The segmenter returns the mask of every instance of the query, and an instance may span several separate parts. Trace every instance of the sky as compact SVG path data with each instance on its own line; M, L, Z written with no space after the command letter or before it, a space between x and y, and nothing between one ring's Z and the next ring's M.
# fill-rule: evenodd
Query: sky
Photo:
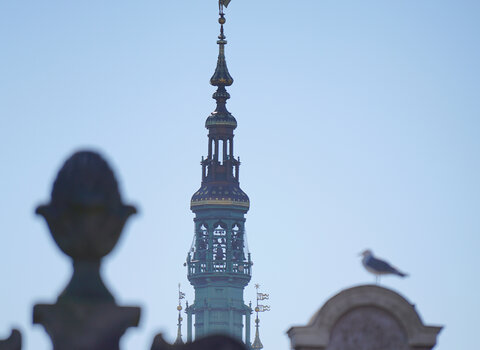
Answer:
M328 299L346 287L375 282L362 266L358 253L367 248L411 275L407 278L385 277L380 285L397 291L414 305L427 325L444 325L438 339L438 350L476 348L479 302L480 161L479 156L480 4L477 0L333 0L271 1L233 0L226 11L227 63L234 80L228 107L238 121L235 140L236 155L241 157L240 181L251 202L246 224L248 242L254 263L252 280L245 290L245 302L255 299L254 282L270 295L271 310L261 315L261 339L266 349L289 349L289 340L285 333L293 325L304 325ZM193 215L189 209L190 196L199 188L201 179L200 159L207 154L205 119L215 107L209 80L217 63L217 1L103 0L66 1L56 0L4 0L0 2L0 186L0 248L0 337L6 337L13 326L22 329L25 350L50 349L50 341L41 326L31 324L34 303L53 303L71 276L70 261L55 245L42 218L34 215L35 206L48 202L53 181L63 162L76 150L97 150L108 160L116 174L124 202L137 206L139 214L131 218L115 251L104 260L102 275L120 305L142 306L141 324L122 338L122 349L148 349L158 331L172 342L176 334L177 283L181 284L190 303L194 296L183 265L193 237Z

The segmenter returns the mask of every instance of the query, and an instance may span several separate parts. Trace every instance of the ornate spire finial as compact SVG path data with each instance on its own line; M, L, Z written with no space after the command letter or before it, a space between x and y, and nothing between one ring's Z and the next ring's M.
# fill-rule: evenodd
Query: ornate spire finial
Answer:
M221 8L219 15L220 16L218 20L220 24L220 33L218 37L217 43L219 46L219 53L217 61L217 65L214 73L210 80L211 85L218 86L219 88L232 85L233 83L233 79L229 73L226 63L225 54L225 46L227 43L223 25L224 25L226 21L225 16Z
M185 293L181 292L181 285L179 282L178 287L178 304L177 308L178 312L177 337L174 343L174 345L179 345L184 344L182 337L181 328L183 319L181 316L182 305L181 304L181 300L185 298Z
M258 291L260 287L260 285L255 283L255 287L257 292L257 299L256 297L257 303L255 309L254 309L256 313L255 325L256 329L254 342L252 344L252 349L259 349L257 350L263 349L263 345L260 339L259 332L259 322L260 324L259 316L259 312L271 311L270 310L270 306L266 305L263 305L259 304L259 301L264 300L268 300L269 298L269 294L261 293Z
M225 57L225 45L227 44L226 37L224 33L224 25L226 21L223 10L231 0L219 0L219 17L218 21L220 24L220 33L218 37L217 43L219 46L219 54L215 71L210 80L211 85L218 87L216 92L212 96L217 102L216 110L214 111L207 121L206 127L216 123L210 117L216 117L217 121L226 122L235 128L236 127L236 123L235 119L226 108L226 101L231 97L224 87L233 85L233 79L228 70Z

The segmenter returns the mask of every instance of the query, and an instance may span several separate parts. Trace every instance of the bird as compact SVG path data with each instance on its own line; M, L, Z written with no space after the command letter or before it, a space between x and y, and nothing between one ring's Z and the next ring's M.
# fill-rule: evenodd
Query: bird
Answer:
M368 249L359 254L363 256L362 263L366 270L375 275L376 279L376 284L378 284L380 276L390 274L396 275L403 278L409 275L400 271L385 261L374 257L373 252Z

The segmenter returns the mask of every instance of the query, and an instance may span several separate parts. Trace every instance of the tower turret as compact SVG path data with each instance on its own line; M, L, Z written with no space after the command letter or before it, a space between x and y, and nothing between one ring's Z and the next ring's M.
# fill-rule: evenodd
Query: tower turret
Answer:
M226 103L230 96L225 87L233 85L233 79L228 70L225 57L225 47L227 43L223 27L226 21L223 9L229 1L219 0L219 13L220 33L218 37L219 52L216 69L210 80L211 85L218 87L213 96L216 101L216 110L209 115L204 125L208 131L208 147L207 156L202 158L202 180L200 189L191 197L191 209L194 214L195 232L191 248L187 256L188 278L195 290L195 302L186 309L188 317L187 341L192 341L192 319L195 315L195 338L216 333L225 333L244 340L246 344L250 344L250 320L251 308L243 302L243 289L250 282L252 262L247 247L245 232L245 215L249 208L249 197L240 189L239 178L240 159L234 157L234 131L237 126L237 122L233 115L226 109ZM245 336L242 335L245 320Z

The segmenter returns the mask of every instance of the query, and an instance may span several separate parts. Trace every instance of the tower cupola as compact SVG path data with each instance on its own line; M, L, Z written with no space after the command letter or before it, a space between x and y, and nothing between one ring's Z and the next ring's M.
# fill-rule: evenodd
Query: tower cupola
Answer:
M239 185L239 173L240 159L234 157L234 129L238 126L235 118L225 107L230 96L225 87L233 85L233 79L228 70L225 55L226 37L224 33L225 16L222 9L224 4L221 0L219 17L220 31L217 42L219 46L219 52L215 71L210 80L211 85L218 87L212 96L216 101L216 108L206 119L205 126L208 130L208 152L206 157L202 159L202 184L200 189L192 196L191 203L192 210L207 205L228 206L232 205L241 207L246 212L249 208L249 199L246 193L242 191Z

